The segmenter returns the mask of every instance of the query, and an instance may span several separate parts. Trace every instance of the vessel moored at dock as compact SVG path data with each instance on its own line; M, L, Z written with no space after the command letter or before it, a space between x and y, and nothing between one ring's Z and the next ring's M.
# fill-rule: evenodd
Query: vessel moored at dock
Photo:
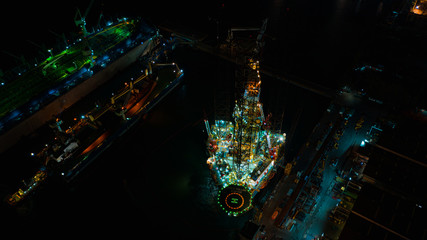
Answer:
M51 50L51 56L41 63L26 71L18 74L15 79L9 80L0 87L1 104L0 115L0 152L4 152L22 137L30 134L51 119L52 115L57 115L109 80L119 72L134 62L142 55L147 54L159 44L159 36L156 28L139 19L133 19L121 18L98 31L76 40L75 44L71 43L61 52L54 55Z
M172 41L163 41L160 47L154 48L148 54L141 57L141 75L134 80L126 82L124 87L112 94L104 104L95 103L93 109L72 120L73 124L67 128L62 119L58 118L50 122L50 126L55 133L55 137L49 142L37 153L32 153L42 164L39 170L31 179L31 184L26 184L6 199L9 205L17 205L35 191L39 185L52 175L61 176L66 182L70 182L84 170L90 163L96 159L117 140L119 139L140 120L143 115L147 113L182 81L183 73L176 63L153 64L153 62L164 62L164 53L171 48Z

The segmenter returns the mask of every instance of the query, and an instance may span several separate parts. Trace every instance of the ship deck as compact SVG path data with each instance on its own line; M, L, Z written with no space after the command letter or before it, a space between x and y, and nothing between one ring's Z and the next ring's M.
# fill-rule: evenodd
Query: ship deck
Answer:
M65 111L59 116L63 123L61 124L62 132L50 122L51 129L44 127L42 132L37 133L39 140L35 140L36 146L32 145L31 149L39 149L34 153L29 155L35 157L48 175L62 175L67 182L72 181L75 177L104 151L139 121L142 115L147 113L150 109L174 88L183 74L174 63L167 67L155 68L152 75L145 75L140 62L136 61L124 72L107 83L92 94L87 96ZM70 154L65 151L71 144L79 144ZM32 151L25 147L20 147L20 151ZM18 192L33 190L22 187ZM50 140L45 140L44 135L51 135ZM122 105L127 112L121 115ZM131 84L136 91L132 91L128 88ZM46 132L57 132L53 135ZM96 120L88 120L94 116ZM134 84L129 83L130 78Z
M52 95L53 98L61 93L54 90L48 91L49 89L75 74L80 73L76 78L81 78L84 72L79 72L82 68L91 64L93 60L102 55L115 46L130 36L134 30L135 25L128 21L124 21L108 27L87 37L87 41L84 39L79 39L74 43L68 45L66 49L61 52L51 56L41 63L37 64L27 72L20 73L17 79L9 82L0 88L0 118L5 116L9 113L13 114L10 118L23 113L14 110L27 103L37 96L47 91L46 95ZM36 101L30 103L30 109L35 109L39 107ZM72 80L70 82L71 86L74 85Z

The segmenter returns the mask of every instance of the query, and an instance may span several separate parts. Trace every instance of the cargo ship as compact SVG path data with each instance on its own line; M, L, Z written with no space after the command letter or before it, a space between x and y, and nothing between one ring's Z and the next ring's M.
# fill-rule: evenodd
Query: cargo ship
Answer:
M23 185L14 193L5 198L6 202L12 206L19 204L34 193L42 183L52 176L59 176L69 183L78 176L90 163L96 159L118 139L122 136L138 122L143 115L147 113L181 82L183 73L176 63L167 63L167 54L176 47L174 39L166 39L157 32L150 29L146 31L153 34L143 42L138 41L143 38L140 32L136 46L127 54L120 56L118 60L103 69L99 70L101 76L121 69L115 65L118 61L122 68L133 62L138 62L140 76L125 83L119 90L116 86L112 95L105 96L95 102L77 103L74 108L81 109L89 109L85 106L94 106L94 108L72 117L63 115L64 111L47 121L55 136L37 152L31 153L32 157L37 159L42 164L32 177L23 181ZM95 81L98 85L88 85L95 89L99 84L96 73L94 76L80 84L69 92L58 98L60 99L73 91L81 92L86 90L88 83ZM102 68L107 58L105 54L101 59L92 55L91 59L97 60L94 65ZM124 19L118 24L122 26L136 24ZM119 51L118 55L122 54L123 49L118 42L114 51ZM76 101L80 100L85 95L81 95ZM131 41L124 45L133 45ZM129 60L129 54L135 59ZM61 119L61 115L67 118Z
M106 25L91 33L85 32L73 42L68 41L64 49L56 54L53 49L49 49L50 56L43 61L35 64L32 68L22 69L22 71L6 74L0 80L0 152L5 151L14 144L22 137L29 134L48 121L52 116L60 113L110 79L118 72L128 66L140 56L157 45L158 30L153 26L140 19L129 19L124 17L106 23Z
M15 206L34 193L37 188L50 176L54 175L62 177L66 182L70 182L82 172L86 167L137 123L143 115L147 113L182 81L183 73L176 63L169 63L155 64L151 57L147 67L141 76L136 79L125 83L124 87L113 94L104 105L92 104L96 107L77 118L74 118L74 125L64 129L62 125L64 121L58 118L51 122L50 126L55 133L54 138L37 153L32 153L33 157L38 158L43 163L33 177L28 180L26 184L5 199L9 205ZM159 55L151 55L157 59Z

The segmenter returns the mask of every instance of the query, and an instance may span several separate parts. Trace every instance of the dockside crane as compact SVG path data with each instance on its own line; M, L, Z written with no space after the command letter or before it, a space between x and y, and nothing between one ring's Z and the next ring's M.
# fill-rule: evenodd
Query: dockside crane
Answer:
M91 0L88 7L87 8L84 14L85 15L81 15L80 11L77 7L77 10L74 19L75 24L80 28L82 33L83 37L85 37L89 34L88 33L86 29L86 22L85 20L94 2L94 0Z

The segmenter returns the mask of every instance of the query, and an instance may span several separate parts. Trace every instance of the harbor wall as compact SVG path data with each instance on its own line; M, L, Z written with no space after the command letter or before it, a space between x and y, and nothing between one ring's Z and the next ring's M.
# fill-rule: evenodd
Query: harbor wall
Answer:
M23 137L29 135L46 123L54 116L65 110L112 78L114 76L120 71L124 69L137 60L139 56L141 56L147 48L147 46L152 46L146 42L145 44L139 45L120 58L109 65L105 68L72 89L44 107L11 129L0 136L0 153L4 152L18 142Z

